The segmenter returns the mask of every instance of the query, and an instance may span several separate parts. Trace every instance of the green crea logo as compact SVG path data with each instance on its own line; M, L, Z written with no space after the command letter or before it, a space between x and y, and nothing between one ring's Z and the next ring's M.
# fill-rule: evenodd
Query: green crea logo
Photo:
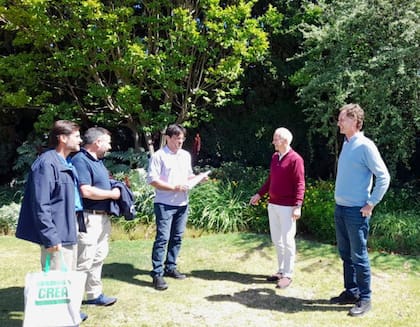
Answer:
M42 305L46 305L65 304L70 303L70 301L68 289L69 281L63 280L56 280L52 281L43 281L38 283L38 293L37 300L35 300L35 304L39 306Z

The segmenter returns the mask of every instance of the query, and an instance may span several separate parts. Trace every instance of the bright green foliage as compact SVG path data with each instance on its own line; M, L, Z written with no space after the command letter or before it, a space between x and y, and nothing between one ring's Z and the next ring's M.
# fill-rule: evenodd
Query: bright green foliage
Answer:
M211 180L203 184L198 185L191 191L190 198L190 203L191 211L189 217L189 222L190 226L208 231L219 232L229 232L245 230L252 230L256 232L268 232L267 207L267 203L266 199L256 206L252 206L248 204L250 198L260 187L267 177L267 171L260 168L253 168L244 166L240 164L231 162L223 164L220 168L211 168L212 172L210 176Z
M261 27L258 19L251 16L251 10L255 1L238 0L225 3L216 0L186 1L153 0L141 1L127 0L123 1L28 0L16 2L3 1L4 5L0 7L0 16L5 23L2 27L13 40L8 46L14 50L0 59L0 105L15 107L41 107L43 112L38 128L48 128L53 119L71 116L105 125L126 124L134 133L158 131L172 121L194 123L211 118L205 108L209 105L220 106L235 98L240 92L239 79L248 64L262 60L268 47L267 36Z
M393 176L399 162L408 166L415 148L415 138L420 129L419 93L419 61L420 55L419 42L420 38L419 1L407 0L358 0L352 1L334 0L332 1L319 1L317 5L309 4L306 9L319 18L315 24L302 24L301 28L305 37L303 58L307 59L305 66L293 76L293 82L299 86L299 97L308 121L311 125L310 134L315 137L326 137L329 150L336 155L339 151L336 122L339 108L346 103L359 103L366 111L365 133L376 142Z
M208 231L224 232L245 231L247 226L247 222L244 216L245 209L247 205L240 189L237 188L234 182L222 182L219 180L212 180L204 184L197 186L191 193L191 206L189 218L190 225L203 230Z
M298 222L299 229L316 237L316 239L329 243L334 243L335 239L335 234L334 211L335 207L334 194L334 183L330 181L325 181L319 180L317 181L307 181L306 186L305 196L301 219Z

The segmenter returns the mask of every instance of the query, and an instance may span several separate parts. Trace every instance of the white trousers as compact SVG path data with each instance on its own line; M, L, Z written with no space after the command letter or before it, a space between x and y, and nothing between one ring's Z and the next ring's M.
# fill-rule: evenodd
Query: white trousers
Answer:
M296 247L295 242L296 226L296 222L292 217L293 206L282 206L268 203L268 209L270 232L272 241L276 248L278 263L278 273L282 273L286 277L292 278L294 266Z
M111 224L109 216L105 214L95 214L84 212L85 223L87 232L86 233L80 232L78 234L78 251L77 270L85 272L87 276L85 289L86 293L86 297L88 300L97 298L98 296L102 294L102 283L101 278L103 263L109 252L109 238L111 230Z

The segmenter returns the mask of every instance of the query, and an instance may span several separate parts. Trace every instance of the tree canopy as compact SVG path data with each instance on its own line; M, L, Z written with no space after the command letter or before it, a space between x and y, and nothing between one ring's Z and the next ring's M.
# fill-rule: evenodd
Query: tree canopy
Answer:
M295 84L299 86L298 95L310 126L310 133L314 138L323 136L327 139L330 152L337 154L339 152L336 122L339 107L348 102L359 103L366 111L365 133L377 143L392 173L395 174L399 162L408 166L415 150L415 140L420 130L419 89L419 60L420 56L419 43L420 38L419 1L405 0L356 0L352 1L338 0L328 1L320 0L317 5L311 4L307 5L307 10L318 12L318 21L312 24L302 24L301 29L304 35L304 51L301 55L306 59L304 67L295 74L292 79Z
M141 2L132 0L118 1L34 0L10 1L2 0L0 4L0 19L7 44L0 60L0 103L1 107L36 108L42 111L37 127L41 130L50 126L53 119L78 117L82 120L108 125L123 124L129 127L135 136L139 132L150 136L150 132L162 130L168 123L175 122L193 125L211 118L207 108L221 106L235 99L241 91L239 80L248 64L262 60L268 48L268 41L259 18L252 17L251 13L255 0L222 1L214 0L187 1L151 0Z

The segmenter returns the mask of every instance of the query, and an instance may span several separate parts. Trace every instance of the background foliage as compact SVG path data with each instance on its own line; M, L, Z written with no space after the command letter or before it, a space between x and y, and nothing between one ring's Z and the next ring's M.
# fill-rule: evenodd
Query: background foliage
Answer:
M22 182L29 166L45 145L45 132L55 118L77 120L84 129L93 125L101 125L114 131L115 151L109 156L107 165L116 177L130 180L136 193L138 216L134 222L114 221L135 239L139 224L151 226L153 219L152 205L153 191L136 168L144 168L153 145L160 146L159 136L166 123L183 122L191 134L200 133L203 147L194 162L204 170L206 165L213 167L212 182L199 186L191 192L191 226L213 231L249 230L267 233L266 198L256 208L248 205L249 198L263 182L272 152L271 138L275 127L286 126L294 133L293 147L305 158L308 187L299 230L327 242L334 242L332 185L342 136L337 133L336 121L338 108L346 102L359 102L366 111L365 131L378 146L393 176L391 189L377 208L372 219L371 246L388 251L418 253L419 236L418 227L420 167L419 67L419 2L406 0L323 0L181 1L153 0L140 2L135 0L115 1L34 0L16 1L0 0L0 146L1 220L6 232L12 230L21 193ZM192 149L194 140L190 137L185 144L188 151Z
M256 192L266 179L268 173L267 169L250 167L235 163L226 163L218 168L205 167L205 169L212 168L211 180L196 186L190 193L190 212L187 226L200 234L204 232L215 233L225 233L242 231L269 234L269 228L267 210L267 197L262 198L257 206L249 206L249 199ZM420 192L410 184L398 189L393 189L388 192L381 203L375 208L371 223L369 247L376 250L416 255L420 255L420 221L417 216L420 211ZM334 214L334 182L308 180L301 220L297 224L297 234L326 243L335 244ZM120 217L113 217L114 232L113 238L134 239L153 238L155 229L153 208L154 188L147 184L145 169L136 169L127 174L114 172L114 177L127 182L135 195L136 217L134 221L127 221ZM20 187L13 189L1 187L0 195L0 234L10 234L15 230L22 194Z
M159 132L170 122L194 124L209 120L208 106L218 107L233 100L241 91L239 79L247 65L262 60L268 48L267 36L261 25L262 16L253 17L251 13L255 0L247 1L243 0L223 2L217 0L189 1L150 0L141 2L133 0L103 2L98 0L86 1L61 0L57 1L37 1L33 0L13 2L3 0L0 7L1 27L5 36L0 63L1 89L0 106L7 108L37 108L40 112L36 126L41 131L48 129L54 119L76 119L86 124L125 125L132 131L136 151L139 146L139 134L143 134L149 145L152 140L151 132ZM271 6L267 10L269 17L276 17L276 11Z
M375 141L383 155L393 177L395 177L399 165L412 166L411 160L416 147L416 139L420 130L419 92L420 80L418 61L420 54L419 42L420 38L419 2L408 0L356 0L351 2L342 0L326 1L320 0L316 4L309 3L307 9L318 12L318 18L314 24L302 23L300 28L304 36L303 48L304 52L297 57L305 59L304 67L293 74L292 81L299 86L298 96L307 120L312 125L308 132L313 140L319 135L323 136L328 150L337 157L340 149L336 125L337 110L345 103L360 103L366 112L365 126L367 135Z

